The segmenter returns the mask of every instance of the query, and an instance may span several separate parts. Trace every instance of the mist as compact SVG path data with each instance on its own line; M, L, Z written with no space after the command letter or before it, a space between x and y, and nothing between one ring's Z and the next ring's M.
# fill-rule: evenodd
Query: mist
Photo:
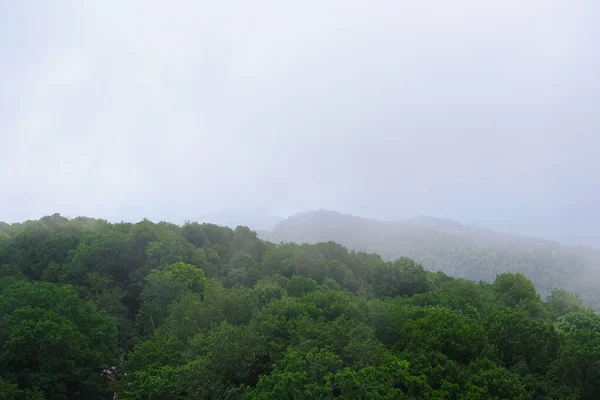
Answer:
M449 218L501 230L600 247L593 228L600 223L599 200L600 56L598 50L600 7L596 1L531 1L475 2L465 0L373 3L348 1L286 3L282 2L107 1L77 1L54 4L40 1L0 2L0 188L0 220L14 222L57 212L69 216L85 215L115 220L161 219L179 221L234 209L237 214L286 216L305 210L325 208L380 219L406 218L422 214Z

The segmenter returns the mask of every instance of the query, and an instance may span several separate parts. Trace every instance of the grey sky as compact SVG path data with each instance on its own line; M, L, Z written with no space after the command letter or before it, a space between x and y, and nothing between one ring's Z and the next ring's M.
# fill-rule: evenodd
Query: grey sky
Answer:
M15 221L55 212L73 216L82 214L113 219L186 219L223 209L244 209L283 215L321 207L380 218L396 218L427 214L553 238L597 245L594 228L600 224L600 159L598 129L600 125L600 5L598 1L509 0L501 1L258 1L254 2L206 1L0 1L0 220Z

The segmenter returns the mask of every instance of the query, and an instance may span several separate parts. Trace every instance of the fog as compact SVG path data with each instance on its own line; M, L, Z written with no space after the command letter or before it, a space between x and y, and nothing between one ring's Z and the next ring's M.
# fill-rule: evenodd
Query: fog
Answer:
M178 1L0 1L0 220L12 222L58 212L66 216L86 215L114 220L159 219L178 221L224 211L285 216L304 210L326 208L384 220L425 214L568 242L600 246L595 229L600 223L599 145L600 107L599 3L595 1L384 1L220 2Z

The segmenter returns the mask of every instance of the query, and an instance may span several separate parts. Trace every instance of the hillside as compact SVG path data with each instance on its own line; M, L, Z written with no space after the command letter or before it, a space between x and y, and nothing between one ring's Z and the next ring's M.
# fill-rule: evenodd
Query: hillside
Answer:
M211 224L187 223L182 226L161 222L115 223L87 218L68 219L55 215L17 224L0 224L0 399L87 399L96 400L191 399L257 400L262 399L454 399L458 400L483 399L596 399L600 386L600 316L567 291L555 290L545 302L523 274L501 274L491 283L478 283L427 270L407 257L387 262L375 254L352 252L333 242L313 244L274 244L260 240L248 227L232 229ZM374 228L373 222L327 214L332 221L344 221L346 229L354 224Z
M453 276L475 280L493 281L497 274L505 272L521 272L531 279L542 294L547 295L553 288L561 287L581 295L587 303L596 307L600 307L600 294L596 289L600 283L600 254L588 248L563 246L558 243L537 238L531 238L497 232L472 225L467 225L444 219L421 216L416 218L390 222L367 219L331 211L321 210L297 214L279 223L271 232L258 232L262 238L276 243L283 242L313 243L332 240L354 250L378 253L388 261L404 256L414 259L429 269L442 271Z
M194 220L225 226L235 229L238 226L246 226L253 230L257 231L272 230L283 218L262 213L244 210L225 211L215 212L203 215Z

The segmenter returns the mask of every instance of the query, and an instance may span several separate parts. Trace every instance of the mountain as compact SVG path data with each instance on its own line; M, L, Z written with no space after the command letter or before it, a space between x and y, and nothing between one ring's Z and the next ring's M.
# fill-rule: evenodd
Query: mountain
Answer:
M579 294L587 303L596 307L600 307L600 294L596 289L600 284L600 254L590 248L565 246L553 241L498 232L483 228L474 224L468 225L445 219L424 216L391 222L368 219L326 210L299 213L278 223L272 231L260 232L261 238L274 242L289 242L310 243L334 241L354 250L378 253L385 259L392 260L405 256L415 259L429 269L442 271L453 276L474 280L493 281L497 274L505 272L521 272L531 279L542 294L549 294L553 288L560 287Z
M241 400L270 399L597 399L600 388L600 316L567 291L556 290L544 302L531 281L521 274L500 274L493 283L474 282L427 270L407 257L387 262L374 254L351 252L334 242L312 244L265 243L246 227L231 228L206 224L177 224L149 221L112 223L87 217L69 219L56 214L33 221L0 225L0 399L138 399L218 399ZM328 212L303 215L280 224L306 223L351 231L356 227L434 231L414 225L420 223L456 234L464 228L446 221L418 219L404 224L388 224Z
M234 229L238 226L246 226L253 230L258 231L272 230L277 224L284 219L280 217L257 212L239 211L221 211L204 215L198 218L194 219L196 221L217 224L217 225L226 226Z

